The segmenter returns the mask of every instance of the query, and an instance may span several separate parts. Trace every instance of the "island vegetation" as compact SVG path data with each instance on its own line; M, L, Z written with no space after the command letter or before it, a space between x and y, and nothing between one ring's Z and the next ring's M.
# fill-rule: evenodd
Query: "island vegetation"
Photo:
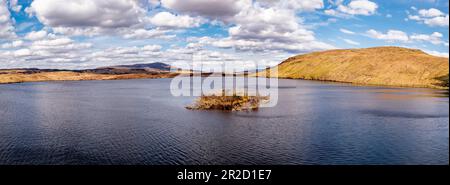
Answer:
M258 110L262 104L269 100L269 96L262 96L258 95L252 96L242 92L235 92L228 94L224 91L217 93L213 93L199 97L194 104L186 107L187 109L194 110L211 110L234 111L247 111Z

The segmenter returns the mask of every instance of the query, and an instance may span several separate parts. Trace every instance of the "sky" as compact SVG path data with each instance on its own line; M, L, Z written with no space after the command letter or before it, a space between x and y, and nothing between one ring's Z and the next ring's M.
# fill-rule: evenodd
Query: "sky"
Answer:
M449 0L398 0L394 1L376 0L69 0L0 0L0 68L39 68L82 69L116 65L159 62L180 66L193 60L200 61L205 65L216 66L228 63L251 66L255 63L273 66L292 56L322 50L387 46L396 46L420 49L430 54L449 58Z

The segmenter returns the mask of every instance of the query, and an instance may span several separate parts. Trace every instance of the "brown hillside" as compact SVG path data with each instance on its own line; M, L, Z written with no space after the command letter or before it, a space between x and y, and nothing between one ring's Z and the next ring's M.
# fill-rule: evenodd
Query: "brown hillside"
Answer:
M371 85L405 86L410 87L422 87L443 88L448 87L448 81L449 67L448 58L435 57L418 50L395 47L378 47L376 48L358 49L336 50L318 52L292 57L278 65L278 77L283 78L331 81ZM259 76L264 76L260 72ZM277 75L272 75L272 77L276 77Z

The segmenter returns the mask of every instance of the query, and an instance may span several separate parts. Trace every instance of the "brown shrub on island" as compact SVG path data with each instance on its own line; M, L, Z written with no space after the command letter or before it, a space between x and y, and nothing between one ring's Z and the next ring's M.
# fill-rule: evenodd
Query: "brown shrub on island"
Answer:
M203 95L199 98L197 100L193 105L185 107L188 109L193 110L212 110L235 111L246 111L255 110L259 109L260 105L265 102L269 100L269 96L262 96L258 95L254 96L250 96L244 93L238 93L234 92L231 96L223 91L220 93L216 93L208 95Z

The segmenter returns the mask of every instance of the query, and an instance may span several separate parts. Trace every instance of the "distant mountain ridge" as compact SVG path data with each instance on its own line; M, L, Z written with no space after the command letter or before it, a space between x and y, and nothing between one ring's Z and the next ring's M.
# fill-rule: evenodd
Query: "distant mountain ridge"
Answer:
M166 73L170 72L171 68L171 66L167 64L159 62L154 63L133 64L129 65L122 65L103 67L98 68L94 69L82 70L80 71L83 71L102 74L130 74L151 73Z
M410 87L448 88L449 63L449 59L441 57L432 56L420 50L397 47L375 47L377 48L354 49L331 50L300 55L290 58L273 68L254 75L283 78L345 82L366 85L380 85ZM274 69L279 70L277 75Z
M138 64L126 65L122 65L107 67L105 68L121 68L138 69L146 69L151 70L149 69L164 71L170 71L171 67L170 65L164 63L158 62L154 62L156 63L150 63ZM106 67L101 67L104 68Z

